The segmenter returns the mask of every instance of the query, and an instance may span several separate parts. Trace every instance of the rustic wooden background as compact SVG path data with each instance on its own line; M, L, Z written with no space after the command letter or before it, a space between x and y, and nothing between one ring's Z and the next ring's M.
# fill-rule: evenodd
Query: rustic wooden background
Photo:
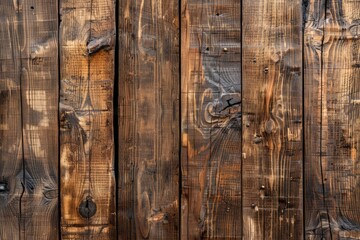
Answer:
M0 0L0 240L115 239L241 239L248 240L333 239L360 239L360 151L360 74L360 0Z

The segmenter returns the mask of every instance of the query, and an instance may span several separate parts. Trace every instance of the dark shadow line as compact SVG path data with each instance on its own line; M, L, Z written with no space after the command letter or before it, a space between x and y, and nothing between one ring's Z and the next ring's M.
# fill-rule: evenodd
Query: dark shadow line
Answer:
M306 112L305 105L305 72L304 68L305 64L305 50L304 52L305 44L305 34L306 14L307 10L309 1L305 0L302 3L302 15L301 13L302 21L302 40L301 38L302 44L302 65L301 70L302 78L302 221L303 227L302 225L303 239L305 240L306 232L305 223L306 225L305 217L306 213L305 204L306 199L305 197L306 187L305 189L306 184L305 177L305 170L306 164L305 159L305 136L306 138L305 129L305 120L306 120L305 116Z
M58 217L58 230L59 228L58 235L58 239L60 240L61 238L61 185L61 161L60 163L61 157L61 140L60 133L61 135L60 126L61 122L60 121L61 116L60 107L61 75L61 44L60 37L61 15L61 0L57 1L58 18L58 22L57 41L58 39L57 51L58 57L57 55L58 77L58 108L58 127L58 172L57 170L58 178Z
M241 240L243 237L243 202L244 204L243 197L243 168L243 128L244 124L243 117L244 119L243 106L243 47L243 1L245 0L241 0L240 5L240 82L241 102L240 101L241 109L241 134L240 145L241 149L240 154L241 170L240 174L241 188L241 208L240 212L241 216L241 222L240 220L241 226L240 230L241 236Z
M182 204L182 160L181 162L182 156L182 103L181 105L182 99L181 93L182 85L182 73L181 75L182 68L181 53L182 53L181 49L182 39L182 23L181 19L182 7L182 0L178 0L178 20L179 24L178 35L179 33L178 42L179 40L178 45L179 50L178 54L178 66L179 64L178 73L178 97L179 101L178 106L178 112L179 110L178 116L179 120L178 121L178 135L179 133L178 140L178 154L179 160L178 158L179 170L179 184L178 199L179 203L178 205L179 231L178 236L179 240L181 240L182 228L182 223L181 218L182 214L181 210Z
M115 189L115 207L116 211L115 218L115 231L116 235L115 239L118 239L119 232L118 223L119 225L118 218L118 201L119 193L118 189L119 175L119 110L120 112L119 105L119 42L118 40L119 36L118 31L119 33L119 4L120 0L115 0L115 39L114 74L113 97L113 129L114 135L113 133L114 143L114 155Z

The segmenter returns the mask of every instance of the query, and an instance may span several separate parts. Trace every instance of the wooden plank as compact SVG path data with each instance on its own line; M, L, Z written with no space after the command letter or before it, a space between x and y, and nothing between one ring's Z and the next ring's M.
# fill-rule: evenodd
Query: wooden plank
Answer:
M19 10L22 14L23 25L22 30L23 43L21 50L21 79L23 144L24 160L23 179L24 192L21 200L21 239L58 239L58 218L58 131L58 52L58 9L57 2L49 2L45 0L20 1Z
M321 1L311 0L307 9L307 20L305 34L305 94L306 120L305 124L306 134L306 176L305 187L306 201L305 205L306 233L306 239L360 239L360 215L358 210L360 191L357 187L359 183L359 157L357 153L360 144L358 135L360 129L359 120L360 109L359 104L360 84L358 80L360 75L360 47L358 38L360 34L360 1L341 1L335 0Z
M241 177L241 63L241 18L241 0L202 1L196 0L184 0L181 7L181 78L182 148L181 171L182 175L181 218L181 239L240 239L242 232Z
M115 29L115 8L114 1L109 0L76 1L60 0L61 23L60 28L60 47L61 51L60 66L61 89L60 94L60 146L61 200L61 233L62 239L115 239L116 233L116 220L114 162L113 107L114 61Z
M304 190L305 198L304 207L305 227L306 237L310 239L317 239L330 238L329 225L329 221L324 202L321 160L321 144L322 130L321 126L322 116L322 87L323 83L322 78L322 62L323 32L325 17L325 1L313 0L306 7L306 17L304 37L304 98L305 110L304 114L305 148L305 160L304 164L305 170L305 183Z
M23 167L22 155L23 155L22 149L21 104L20 75L21 77L21 49L23 45L23 39L18 29L22 26L21 17L18 10L18 6L14 5L12 1L0 1L0 42L1 46L0 57L0 239L19 239L20 233L20 198L23 191L22 183L23 179L22 169Z
M125 0L119 2L119 66L119 137L119 170L118 193L118 239L178 239L179 235L179 114L179 38L178 1L174 0Z
M302 14L302 1L298 0L259 1L243 0L243 40L242 51L243 87L242 91L243 127L243 235L243 239L303 239L302 172L303 167L302 130Z
M58 102L58 86L57 41L58 32L57 3L47 3L43 0L33 0L16 2L5 1L1 7L1 13L3 17L1 23L2 48L1 53L1 94L2 98L1 149L2 172L1 177L6 189L1 194L5 201L3 206L1 219L7 221L0 225L7 227L1 230L1 239L58 239L58 130L57 122Z

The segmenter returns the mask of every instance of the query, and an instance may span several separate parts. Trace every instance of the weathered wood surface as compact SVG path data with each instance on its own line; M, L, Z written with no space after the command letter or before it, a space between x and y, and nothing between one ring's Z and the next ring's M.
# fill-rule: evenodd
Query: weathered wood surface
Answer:
M61 51L60 68L61 87L60 92L60 143L61 203L61 239L115 239L116 235L115 177L114 172L113 105L114 63L115 35L115 5L113 0L74 1L60 0L61 23L60 28L60 47Z
M21 50L24 43L20 33L17 29L23 25L17 6L13 4L13 1L0 1L0 42L1 46L0 55L0 239L19 239L20 233L20 198L23 191L22 182L23 184L23 170L22 131L21 108L21 92L20 88L21 78Z
M242 176L243 182L243 239L303 239L302 172L303 167L302 130L302 16L301 8L303 1L297 0L290 1L286 0L268 1L264 0L255 1L243 0L243 27L242 90L243 142L242 146L243 164Z
M64 0L56 1L34 0L0 0L0 240L37 239L257 239L360 239L359 185L360 85L360 0L223 0L211 1L189 0Z
M1 181L5 190L0 189L1 201L0 218L2 222L0 229L0 239L58 239L58 123L58 59L57 54L58 20L57 16L58 10L56 2L48 3L43 0L35 0L31 1L1 1L1 8L1 74L1 124L1 152Z
M360 193L358 177L359 173L359 157L357 151L359 147L359 124L360 56L360 1L346 1L330 0L326 1L310 0L306 10L306 26L304 35L305 45L305 64L304 68L305 84L305 147L306 151L305 162L305 230L307 239L360 239L360 222L359 199Z
M178 239L179 235L179 104L179 37L178 0L125 0L119 2L119 27L118 31L119 49L119 146L118 215L118 239Z
M240 0L205 1L189 0L183 0L181 6L181 104L182 152L181 167L182 179L181 214L181 239L240 239L242 234L241 203L241 66L241 37Z
M21 78L23 147L24 167L22 172L24 180L23 184L24 190L21 200L21 239L37 240L46 239L58 239L58 223L59 219L58 212L58 137L59 130L58 125L58 36L58 9L57 2L49 2L45 0L18 1L19 12L23 12L22 18L24 25L19 30L23 39L20 45L21 53Z

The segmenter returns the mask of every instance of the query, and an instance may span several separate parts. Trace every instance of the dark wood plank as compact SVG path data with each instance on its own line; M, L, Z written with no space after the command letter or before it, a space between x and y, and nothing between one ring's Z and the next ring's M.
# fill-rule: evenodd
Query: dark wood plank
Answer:
M118 193L118 239L178 239L179 235L179 114L179 36L178 0L125 0L119 2L119 66L119 125L119 170Z
M243 117L243 225L243 239L285 239L303 239L302 172L303 167L302 130L302 9L302 1L298 0L259 1L243 0L243 43L242 47L243 91L242 101Z
M21 77L23 146L24 156L23 182L24 192L21 202L21 239L32 239L36 240L45 239L58 239L58 165L58 81L58 9L57 2L49 2L45 0L20 1L19 10L22 14L23 22L22 30L23 44L21 50Z
M181 239L240 239L242 226L241 183L241 75L241 23L240 19L241 7L240 0L201 1L195 0L186 0L182 2L181 17L181 51L181 77L182 119L181 123L182 131L182 155L181 168L182 178L181 215Z
M321 239L326 238L330 239L329 221L326 209L324 203L324 191L322 179L321 152L321 142L322 130L321 126L322 116L322 87L323 83L322 78L322 61L323 35L325 16L325 1L321 0L314 0L309 2L306 8L306 18L304 36L304 98L305 110L304 114L305 118L304 126L305 136L305 159L304 163L305 171L305 184L304 189L305 199L304 206L305 228L306 238L311 239Z
M19 1L18 2L8 1L2 2L1 11L3 18L1 22L2 41L1 58L1 94L2 98L1 149L2 172L1 177L6 189L1 194L5 199L1 219L7 221L0 225L8 228L1 231L1 239L44 239L58 239L58 233L58 136L57 116L58 108L58 86L57 41L58 32L57 3L48 3L43 0Z
M22 28L22 23L18 8L11 0L7 1L0 1L0 44L1 48L0 53L0 239L19 239L20 229L20 198L23 191L22 183L23 181L22 141L21 112L21 92L20 88L21 68L21 49L23 46L23 40L21 33L17 30Z
M359 102L360 84L359 80L360 52L360 1L341 1L335 0L321 1L311 0L307 9L307 20L305 34L305 94L306 120L305 124L306 134L306 174L305 191L306 201L305 205L306 233L306 239L360 239L360 214L358 209L360 192L358 188L359 158L357 151L359 147Z
M116 221L114 162L113 115L114 56L115 34L115 8L114 1L109 0L76 1L62 0L60 4L61 23L60 28L60 41L61 57L60 68L61 72L60 121L61 209L61 239L115 239L116 233L115 219Z

